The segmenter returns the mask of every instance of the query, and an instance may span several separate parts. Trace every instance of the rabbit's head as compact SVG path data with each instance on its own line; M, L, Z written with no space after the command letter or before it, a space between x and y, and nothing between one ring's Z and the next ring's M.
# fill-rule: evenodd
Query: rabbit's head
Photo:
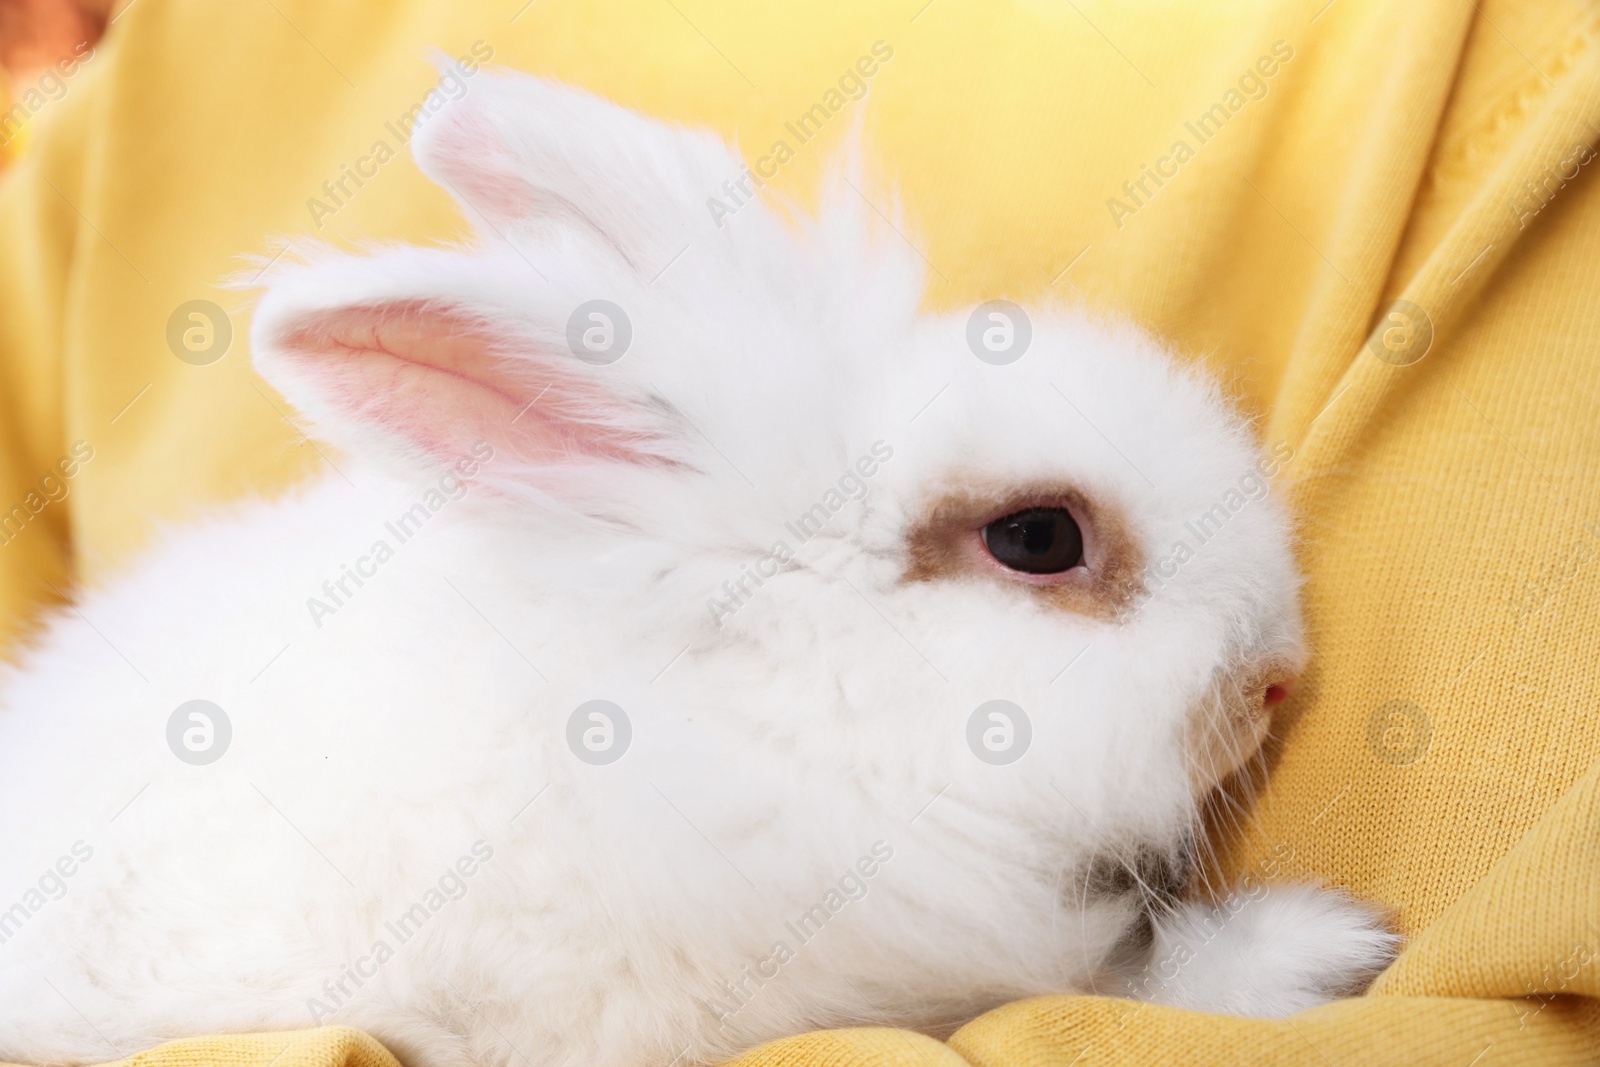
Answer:
M778 164L768 155L753 174L717 136L658 123L591 96L529 77L480 71L466 96L423 120L412 143L419 168L456 198L476 234L465 248L393 248L357 258L325 252L276 274L252 324L256 366L327 437L358 456L415 476L494 450L475 476L478 519L504 532L506 584L536 589L548 611L568 611L575 644L593 622L623 651L647 645L685 650L670 679L701 724L768 752L807 753L874 788L943 801L930 812L997 814L1029 839L1071 837L1082 855L1110 846L1169 848L1190 830L1197 798L1258 749L1272 704L1301 665L1301 632L1288 520L1266 489L1285 452L1264 456L1215 387L1132 327L997 303L950 315L920 311L925 260L883 197L848 175L834 183L813 219L788 223L753 187Z

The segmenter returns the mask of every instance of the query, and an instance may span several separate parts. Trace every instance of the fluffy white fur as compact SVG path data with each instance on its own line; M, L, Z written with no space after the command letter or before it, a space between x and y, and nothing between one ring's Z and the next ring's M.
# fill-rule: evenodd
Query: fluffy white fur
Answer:
M921 260L846 186L795 228L758 202L715 227L704 204L742 164L724 143L525 76L484 74L415 138L417 165L459 197L477 233L464 249L384 248L362 258L324 252L276 272L251 327L257 367L347 459L316 485L175 531L123 576L48 618L0 696L0 1058L37 1063L100 1061L182 1035L345 1023L369 1030L415 1067L466 1063L633 1067L713 1060L813 1026L892 1023L942 1030L1008 998L1097 988L1137 939L1148 894L1101 886L1106 862L1186 853L1199 795L1231 767L1196 761L1195 737L1226 728L1218 703L1269 663L1299 663L1297 584L1285 515L1269 497L1240 509L1180 572L1116 620L1069 613L996 573L908 583L906 533L947 486L1065 483L1123 515L1147 561L1162 555L1257 462L1250 431L1208 384L1134 329L1038 310L1029 353L1010 367L984 365L966 348L966 314L921 314ZM1157 998L1226 1010L1284 1013L1361 986L1391 948L1369 912L1331 893L1275 889L1231 918ZM567 354L567 316L593 297L625 307L635 336L620 363L591 367ZM983 764L965 746L967 716L995 697L1017 702L1033 721L1032 748L1011 766ZM595 697L617 702L632 720L632 747L607 767L581 763L566 745L568 715ZM191 767L167 749L168 716L196 697L216 702L232 720L232 746L217 763ZM478 344L485 362L432 377L381 348L404 308L423 309L412 352ZM815 506L877 442L893 453L817 537L800 545L785 525ZM481 440L495 455L403 545L386 527L439 486L448 464ZM707 605L782 540L795 556L727 613ZM381 539L395 551L327 616L307 608ZM511 424L469 372L492 363L533 402ZM1157 910L1156 950L1195 933L1205 907ZM375 341L368 351L305 326L333 313ZM806 940L789 925L821 903L827 920ZM421 904L403 944L388 925ZM1260 740L1234 737L1238 764Z
M1280 1016L1304 1010L1334 998L1358 994L1376 970L1394 952L1395 938L1373 923L1371 913L1333 895L1306 886L1256 886L1252 893L1241 893L1218 906L1184 905L1158 924L1143 967L1129 977L1129 992L1149 1001L1202 1010L1251 1016Z

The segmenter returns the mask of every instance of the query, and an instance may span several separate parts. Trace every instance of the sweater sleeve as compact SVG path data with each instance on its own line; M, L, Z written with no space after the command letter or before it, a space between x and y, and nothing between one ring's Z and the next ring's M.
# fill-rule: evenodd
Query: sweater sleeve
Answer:
M70 548L71 480L65 471L77 468L64 432L61 358L69 277L82 222L72 205L80 157L71 128L77 123L76 102L62 101L51 120L59 126L40 145L0 173L0 335L0 649L20 634L32 610L66 590Z

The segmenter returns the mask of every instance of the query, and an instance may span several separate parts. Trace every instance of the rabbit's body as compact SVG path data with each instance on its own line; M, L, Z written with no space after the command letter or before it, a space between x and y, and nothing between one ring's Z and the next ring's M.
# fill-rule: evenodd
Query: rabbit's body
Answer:
M296 495L242 507L172 535L117 581L55 614L0 692L0 910L0 1059L99 1061L182 1035L345 1023L370 1030L412 1063L644 1065L710 1060L808 1026L885 1022L939 1029L1015 996L1089 989L1135 952L1152 892L1115 870L1179 874L1197 798L1260 743L1263 689L1297 669L1301 653L1287 522L1265 491L1249 432L1213 391L1137 333L1055 313L1035 317L1025 358L995 367L973 356L964 315L919 317L920 261L906 248L869 241L860 204L833 204L802 242L754 203L724 229L704 218L703 198L738 164L724 146L527 78L489 80L418 134L419 162L461 197L488 238L471 253L397 248L365 261L327 255L276 280L255 317L253 345L265 376L355 458ZM1223 962L1134 990L1159 999L1267 1012L1300 1008L1369 974L1389 945L1362 911L1333 896L1278 889L1196 936L1197 905L1156 935ZM1022 581L979 559L975 530L1010 509L1043 501L1082 519L1083 573ZM597 297L627 308L633 345L619 363L581 363L566 347L571 310ZM999 698L1025 710L1024 755L997 765L967 743L974 708ZM232 730L221 757L203 765L185 743L168 722L191 699L214 702ZM1219 503L1227 518L1171 572L1146 570ZM1279 950L1266 974L1238 968L1263 936Z

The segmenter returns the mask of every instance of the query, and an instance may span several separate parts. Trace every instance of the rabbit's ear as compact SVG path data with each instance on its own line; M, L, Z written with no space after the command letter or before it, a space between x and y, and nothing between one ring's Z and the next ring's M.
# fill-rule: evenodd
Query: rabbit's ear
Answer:
M565 350L565 338L528 321L449 298L371 297L337 303L301 299L280 290L263 299L252 328L256 368L330 439L353 452L413 469L450 464L488 445L506 462L495 469L534 471L587 461L658 466L681 466L681 438L645 392L606 367L589 365Z
M708 226L707 197L744 170L742 161L714 134L669 125L640 115L585 92L526 75L478 71L467 83L467 92L421 123L411 143L415 159L423 173L452 193L481 232L513 240L531 230L570 227L598 240L637 270L652 276L682 247L686 230Z

